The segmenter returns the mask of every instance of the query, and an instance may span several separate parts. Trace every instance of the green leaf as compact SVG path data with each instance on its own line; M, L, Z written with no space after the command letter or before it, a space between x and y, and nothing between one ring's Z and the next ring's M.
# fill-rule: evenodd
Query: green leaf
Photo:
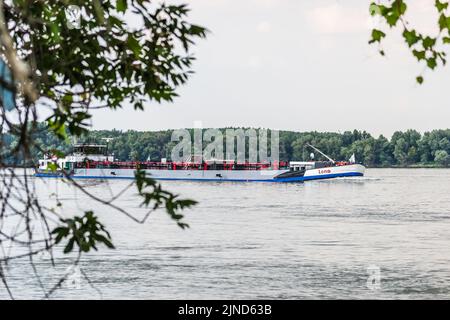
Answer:
M445 29L450 29L450 17L445 16L442 12L439 17L438 23L441 31Z
M420 38L417 34L415 30L408 31L410 30L405 29L403 33L403 36L409 47L413 46L414 44L418 42Z
M392 27L396 25L397 21L398 21L400 16L396 14L392 13L390 15L386 16L386 20L390 27Z
M434 38L432 38L428 36L427 37L423 39L422 44L425 49L428 49L434 46L436 42L436 39Z
M47 167L50 171L55 172L57 171L58 167L59 166L55 163L51 162L47 164Z
M418 76L417 78L416 76L416 80L418 84L422 84L424 80L422 76Z
M104 236L99 234L95 234L95 239L100 242L104 243L108 248L113 249L115 248L111 241Z
M439 12L441 12L447 9L448 5L448 2L441 2L438 0L435 1L435 6Z
M425 51L423 51L413 50L413 55L419 60L417 61L424 60L425 60Z
M92 249L97 250L96 243L103 243L109 248L113 249L114 245L112 244L110 236L108 232L102 224L98 222L97 218L92 211L86 211L83 217L76 216L71 219L62 219L61 221L64 225L56 228L51 232L58 235L55 238L55 244L59 243L64 238L70 238L64 249L64 253L68 253L72 251L76 243L80 252L88 252Z
M189 29L189 33L192 35L195 35L201 37L205 37L206 35L207 30L204 27L197 25L192 24Z
M380 42L382 38L383 38L387 35L384 32L377 29L373 29L372 32L372 38L369 42L369 44L375 43L376 42Z
M63 96L61 100L62 101L69 105L73 102L73 95L69 94L67 94Z
M56 227L52 232L52 234L56 234L55 241L56 244L58 244L63 238L67 236L70 230L66 227Z
M75 238L71 238L73 239L70 239L63 252L66 254L71 252L73 249L75 241Z
M59 26L55 23L51 23L50 25L52 38L55 42L59 43L61 41L60 32Z
M91 247L92 246L88 243L83 241L83 243L82 241L79 245L82 251L85 252L89 252L89 251ZM94 247L95 248L93 244L92 247Z
M430 69L434 70L437 65L436 58L432 57L432 58L427 59L427 65Z
M386 21L389 25L391 27L395 26L400 18L406 11L407 7L406 3L402 0L396 0L392 3L391 7L387 7L382 10L382 15L386 20Z
M404 14L405 13L407 9L407 5L406 4L403 0L395 0L392 5L392 7L393 11L397 13L399 16Z
M103 26L104 22L105 13L101 3L99 0L93 0L93 4L96 17L99 24Z
M118 12L125 12L127 9L127 0L117 0L116 8Z
M135 40L137 39L130 34L128 36L127 43L129 47L137 57L140 55L141 51L141 47L139 43L137 40Z
M382 13L382 11L381 6L373 2L372 2L369 7L369 11L372 16L379 15L383 14Z

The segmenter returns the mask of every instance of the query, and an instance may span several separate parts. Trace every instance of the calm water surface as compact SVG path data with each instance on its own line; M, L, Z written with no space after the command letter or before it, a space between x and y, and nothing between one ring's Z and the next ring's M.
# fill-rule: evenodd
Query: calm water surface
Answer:
M186 220L192 228L182 231L161 211L153 213L144 225L137 224L119 212L103 207L58 180L35 180L41 201L51 206L57 196L64 202L63 212L68 215L80 214L81 210L94 209L111 232L116 249L112 251L102 247L99 251L85 256L81 265L83 272L89 275L91 285L83 277L78 284L65 286L54 294L53 298L194 299L239 299L268 298L293 299L386 298L391 299L422 298L449 299L450 292L450 169L370 169L364 178L351 178L308 182L297 184L188 182L162 182L167 189L199 201L199 205L186 212ZM9 265L7 272L16 298L42 298L42 292L33 276L27 260L17 260ZM37 259L36 265L45 283L55 282L66 270L71 260L56 254L57 267L51 268L48 257L43 256ZM118 180L105 183L83 180L89 191L105 199L127 185L130 181ZM136 192L132 188L115 202L137 216L142 216L146 211L138 206ZM380 287L367 287L368 267L380 268ZM0 286L0 298L7 298L6 291Z

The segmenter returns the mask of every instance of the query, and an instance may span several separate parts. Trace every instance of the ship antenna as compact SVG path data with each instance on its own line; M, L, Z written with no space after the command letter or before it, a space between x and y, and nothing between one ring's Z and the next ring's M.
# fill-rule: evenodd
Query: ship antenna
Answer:
M108 152L109 142L115 139L111 137L107 137L105 138L101 138L101 140L105 140L106 142L106 153L107 157L109 155Z
M316 151L318 152L329 160L334 164L335 162L335 160L334 160L330 157L317 148L312 145L308 143L306 145L312 148Z

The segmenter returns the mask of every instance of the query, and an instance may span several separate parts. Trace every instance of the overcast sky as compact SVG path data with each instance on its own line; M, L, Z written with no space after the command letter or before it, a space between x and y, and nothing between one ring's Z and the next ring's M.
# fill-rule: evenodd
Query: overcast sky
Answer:
M145 111L130 112L130 107L117 111L96 111L93 121L95 129L123 129L152 130L193 127L195 121L202 121L204 127L247 126L300 131L343 131L355 128L389 136L395 131L413 128L421 131L450 127L450 66L433 72L426 71L424 85L420 86L415 83L415 78L424 68L412 56L400 37L399 29L389 33L384 46L387 55L384 59L377 52L376 47L368 45L371 25L377 21L371 20L368 8L371 1L352 0L190 0L190 21L206 26L211 32L206 40L200 40L194 51L198 59L194 65L195 73L187 84L178 91L181 96L172 103L148 103ZM413 25L433 35L437 33L436 14L433 8L434 0L410 0L409 5L409 18Z

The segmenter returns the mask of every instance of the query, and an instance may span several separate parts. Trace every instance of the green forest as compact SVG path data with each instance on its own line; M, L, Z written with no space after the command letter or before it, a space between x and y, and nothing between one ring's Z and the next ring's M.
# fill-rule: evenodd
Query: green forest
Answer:
M357 161L369 167L442 167L450 165L450 129L436 130L422 134L412 129L402 132L397 130L389 140L383 136L373 137L369 132L354 130L341 133L329 132L303 132L279 131L280 143L280 160L284 161L297 160L308 160L312 150L305 145L311 143L336 160L346 160L354 153ZM157 131L113 130L92 130L86 135L75 140L69 136L63 143L41 123L34 135L34 140L44 150L56 149L66 154L70 153L72 143L77 142L105 143L104 138L111 138L108 144L109 152L114 154L115 158L122 161L129 160L143 161L147 160L158 161L162 158L170 159L171 149L177 143L171 141L172 130ZM3 143L12 148L17 144L13 137L6 135ZM35 160L43 156L42 151L35 150L32 155ZM220 130L224 132L225 128Z

